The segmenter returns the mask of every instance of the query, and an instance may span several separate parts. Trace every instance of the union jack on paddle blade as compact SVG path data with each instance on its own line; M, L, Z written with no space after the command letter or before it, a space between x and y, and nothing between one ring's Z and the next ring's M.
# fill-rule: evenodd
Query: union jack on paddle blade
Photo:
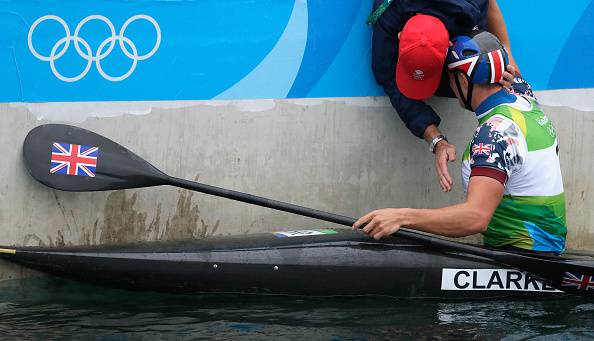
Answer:
M55 174L71 175L78 176L95 177L96 170L99 151L98 147L56 142L54 142L52 146L50 173Z

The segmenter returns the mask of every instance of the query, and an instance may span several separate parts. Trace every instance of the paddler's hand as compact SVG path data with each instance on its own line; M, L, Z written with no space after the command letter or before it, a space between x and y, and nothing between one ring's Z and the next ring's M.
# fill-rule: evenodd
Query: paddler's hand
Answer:
M364 233L377 240L385 236L391 235L399 230L401 226L406 225L406 213L411 209L403 208L386 208L373 211L365 215L355 222L353 229L362 229Z
M452 190L453 183L452 179L449 173L448 165L448 161L453 163L456 159L456 150L454 145L449 143L445 139L437 143L435 147L435 167L439 182L441 187L444 192L448 192Z
M511 89L511 88L512 83L513 85L514 79L517 73L517 69L511 64L506 67L506 71L504 72L503 73L502 78L499 82L500 85L507 89Z

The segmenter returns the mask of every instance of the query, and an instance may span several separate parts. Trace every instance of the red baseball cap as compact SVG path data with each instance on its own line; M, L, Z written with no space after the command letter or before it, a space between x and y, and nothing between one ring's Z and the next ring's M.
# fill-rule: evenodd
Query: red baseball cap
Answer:
M417 14L407 21L400 35L399 54L396 69L396 84L401 93L412 99L423 100L433 96L439 85L441 79L443 67L449 46L449 33L441 20L433 16L421 14Z

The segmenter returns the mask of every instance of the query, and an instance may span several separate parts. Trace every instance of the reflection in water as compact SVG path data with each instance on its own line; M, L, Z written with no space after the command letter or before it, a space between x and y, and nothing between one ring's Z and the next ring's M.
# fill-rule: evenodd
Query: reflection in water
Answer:
M0 283L0 337L11 340L70 340L185 340L208 339L243 340L267 338L277 340L351 340L420 339L440 340L457 339L493 339L522 340L535 338L556 339L594 339L594 301L571 297L556 300L482 301L405 300L383 297L335 298L316 298L244 295L178 295L151 293L141 293L103 288L51 278Z

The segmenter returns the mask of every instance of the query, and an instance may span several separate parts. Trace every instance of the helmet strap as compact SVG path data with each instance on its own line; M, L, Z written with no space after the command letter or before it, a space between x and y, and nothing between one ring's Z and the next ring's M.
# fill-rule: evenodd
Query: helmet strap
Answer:
M458 92L463 103L466 109L470 111L473 111L472 104L472 97L473 93L474 85L471 81L470 77L464 73L463 73L465 77L466 77L468 81L468 85L467 94L465 97L462 91L462 87L461 85L457 73L455 76L455 82Z
M469 81L467 97L465 104L466 109L470 111L474 111L474 109L472 107L472 100L474 87L474 83L470 82Z

